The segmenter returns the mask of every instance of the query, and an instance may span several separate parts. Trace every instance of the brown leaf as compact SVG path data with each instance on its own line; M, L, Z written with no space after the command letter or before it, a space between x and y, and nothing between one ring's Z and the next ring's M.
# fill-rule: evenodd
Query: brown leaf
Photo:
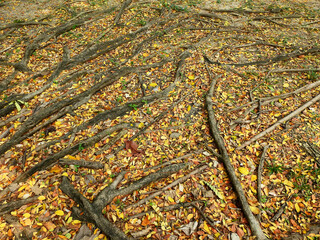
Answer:
M143 151L138 149L138 145L137 143L133 141L128 140L126 141L125 142L125 149L128 150L130 149L134 157L135 156L136 156L140 154L141 153L143 153Z
M237 227L237 231L236 231L238 235L240 238L241 240L244 235L244 231L240 228Z

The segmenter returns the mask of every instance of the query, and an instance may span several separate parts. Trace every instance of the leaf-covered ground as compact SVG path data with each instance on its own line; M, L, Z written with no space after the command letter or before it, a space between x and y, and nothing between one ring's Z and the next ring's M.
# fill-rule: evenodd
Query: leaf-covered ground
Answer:
M0 1L0 166L0 239L82 239L80 234L102 239L107 238L95 224L79 221L82 214L72 207L81 207L66 194L62 182L68 179L76 190L93 203L101 191L113 182L117 186L108 193L112 198L101 211L105 218L128 236L138 239L224 239L238 235L242 239L254 239L251 230L223 164L217 157L216 146L209 128L205 99L214 77L217 81L212 101L214 113L233 167L245 193L252 212L257 217L266 236L271 239L282 239L293 233L313 239L319 238L320 210L320 82L320 4L316 1L207 1L203 0L169 1L126 1L126 3L99 0L54 2L32 1ZM151 181L140 187L139 179L147 179Z

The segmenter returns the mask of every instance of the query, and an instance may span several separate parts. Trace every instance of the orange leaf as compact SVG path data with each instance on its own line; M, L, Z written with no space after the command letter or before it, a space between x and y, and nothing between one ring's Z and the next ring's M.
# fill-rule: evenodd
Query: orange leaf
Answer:
M54 231L55 227L56 229L56 225L50 221L49 222L45 222L44 225L47 229L47 230L51 232Z
M146 226L150 225L150 221L149 221L148 217L145 217L141 224L142 226Z
M244 235L245 235L243 230L242 229L237 227L237 231L236 231L238 235L240 238L241 240Z
M290 219L291 224L295 227L298 227L297 223L292 219Z

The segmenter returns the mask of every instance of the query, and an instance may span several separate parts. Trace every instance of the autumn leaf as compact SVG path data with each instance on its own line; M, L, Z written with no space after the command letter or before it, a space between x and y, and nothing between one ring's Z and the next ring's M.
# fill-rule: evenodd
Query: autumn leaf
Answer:
M58 210L54 213L59 216L63 216L64 214L65 213L61 210Z
M146 216L143 220L141 224L142 226L146 226L150 225L150 222L147 216Z
M243 167L239 167L238 169L240 173L242 173L244 175L248 175L249 173L249 172L248 168Z
M209 234L211 234L211 231L206 221L203 222L203 227L205 231Z
M138 144L134 141L126 140L125 143L125 149L127 150L131 150L131 151L134 157L135 156L136 156L142 153L143 153L143 151L138 149Z
M255 214L258 215L260 213L260 209L254 206L250 206L251 211Z

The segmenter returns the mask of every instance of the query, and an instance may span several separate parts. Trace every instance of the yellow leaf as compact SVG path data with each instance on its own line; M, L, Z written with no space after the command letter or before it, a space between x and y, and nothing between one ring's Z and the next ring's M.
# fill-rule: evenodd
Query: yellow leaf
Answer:
M71 223L73 219L74 218L70 217L67 219L67 224Z
M283 182L286 186L293 187L294 187L293 183L291 181L285 180Z
M298 213L300 212L300 208L298 204L299 203L295 203L295 208Z
M19 192L25 189L26 187L26 185L21 186L18 190L18 192Z
M252 213L256 214L256 215L260 213L260 212L259 208L258 208L254 206L250 206L250 210L251 208Z
M38 200L42 201L43 200L47 198L44 196L40 196L39 195Z
M252 175L251 177L251 181L255 181L257 179L257 175Z
M211 234L211 231L209 227L206 222L207 221L204 221L203 226L204 230L209 234Z
M185 202L185 196L184 195L180 198L179 202Z
M65 213L61 210L58 210L54 213L59 216L63 216L64 214Z
M194 80L195 78L195 76L194 75L190 75L187 77L191 80Z
M151 83L150 82L149 87L156 87L157 85L157 83Z
M248 175L249 174L249 170L247 168L243 167L239 167L238 169L240 173L244 175Z
M66 172L65 172L61 175L64 176L68 177L68 173Z
M57 121L55 124L57 126L59 126L63 123L61 121Z
M141 122L138 127L139 128L140 128L144 127L144 123L142 122Z
M30 218L30 214L28 213L24 213L23 216L25 218Z
M191 110L191 106L189 105L188 104L187 111L190 111Z
M168 200L171 202L175 202L174 199L169 196L168 195Z
M77 158L71 155L67 155L66 158L73 160L77 160Z
M145 57L149 56L149 54L147 53L143 53L144 58Z
M192 219L194 215L193 214L189 214L187 217L188 220Z
M30 219L26 219L23 224L23 226L27 226L32 225L32 221Z
M288 83L284 83L283 86L284 87L289 87L289 84Z

